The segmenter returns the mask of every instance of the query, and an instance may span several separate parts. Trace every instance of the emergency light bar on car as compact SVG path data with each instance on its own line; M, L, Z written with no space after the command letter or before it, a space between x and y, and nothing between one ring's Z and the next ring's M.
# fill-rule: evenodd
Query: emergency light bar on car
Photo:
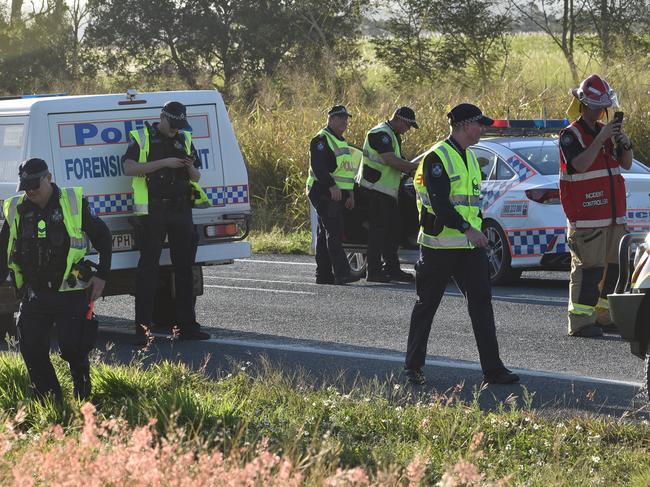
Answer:
M528 136L533 135L556 134L562 129L569 125L569 119L541 119L519 120L503 120L494 120L493 125L484 129L484 135L491 136L499 135L500 136Z

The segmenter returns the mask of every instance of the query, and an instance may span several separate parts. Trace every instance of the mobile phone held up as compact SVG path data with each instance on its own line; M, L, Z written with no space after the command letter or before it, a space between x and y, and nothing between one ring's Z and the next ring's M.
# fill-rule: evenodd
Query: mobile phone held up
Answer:
M619 125L619 130L616 130L616 133L620 133L620 124L622 124L624 116L624 112L620 111L615 111L613 117L613 121L614 123Z

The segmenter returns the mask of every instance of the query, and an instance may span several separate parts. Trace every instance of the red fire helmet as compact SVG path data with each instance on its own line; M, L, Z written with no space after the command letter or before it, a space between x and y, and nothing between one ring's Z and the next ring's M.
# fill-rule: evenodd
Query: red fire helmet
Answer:
M571 94L575 97L583 104L592 109L599 109L608 108L612 106L618 106L617 94L612 90L607 82L598 75L592 74L581 82L580 86L571 90Z

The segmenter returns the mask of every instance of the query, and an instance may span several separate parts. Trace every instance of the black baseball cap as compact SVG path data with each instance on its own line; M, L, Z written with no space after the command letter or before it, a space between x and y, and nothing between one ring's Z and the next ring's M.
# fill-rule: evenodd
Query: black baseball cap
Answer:
M162 113L166 115L170 122L171 127L178 129L187 130L191 131L192 129L187 120L186 107L182 103L173 101L169 101L164 104L162 108Z
M462 103L455 106L447 115L450 126L457 126L466 123L477 122L482 125L491 126L494 122L494 120L488 117L484 116L480 109L475 105L467 103Z
M49 173L48 167L45 161L39 158L32 158L21 163L19 167L19 182L17 187L17 191L24 191L37 189L40 185L41 180Z
M328 116L346 116L351 118L351 114L349 113L344 105L335 105L330 108L327 112Z
M412 127L416 129L420 129L418 125L415 118L415 114L413 109L407 106L404 106L399 108L394 112L393 117L399 118L406 122Z

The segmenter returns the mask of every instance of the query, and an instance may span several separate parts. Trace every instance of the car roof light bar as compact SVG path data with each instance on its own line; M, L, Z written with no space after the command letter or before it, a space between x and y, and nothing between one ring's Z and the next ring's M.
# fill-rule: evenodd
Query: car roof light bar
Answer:
M570 124L568 119L540 119L512 120L500 119L494 121L493 125L485 128L484 135L517 136L527 136L534 135L555 134Z

